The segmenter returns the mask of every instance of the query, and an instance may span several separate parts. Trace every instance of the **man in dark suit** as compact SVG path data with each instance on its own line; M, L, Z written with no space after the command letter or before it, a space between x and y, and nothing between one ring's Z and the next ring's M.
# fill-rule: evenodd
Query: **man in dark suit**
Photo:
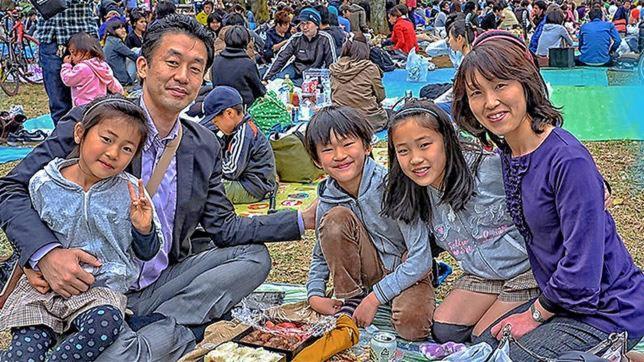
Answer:
M142 55L136 62L143 89L141 98L137 100L147 113L149 134L141 153L133 162L128 171L147 182L168 144L180 136L180 143L152 199L161 222L165 243L156 257L143 265L135 291L128 293L128 308L135 313L123 327L117 341L98 357L100 361L176 360L187 351L202 337L205 325L221 317L264 281L270 269L270 257L263 242L300 239L305 227L314 225L314 207L302 213L288 211L251 218L238 217L226 196L222 182L222 164L220 146L212 132L196 123L179 119L179 113L195 99L202 83L205 70L209 68L213 59L213 41L209 33L193 18L180 15L171 15L151 25L143 39ZM83 269L82 264L100 266L100 261L79 249L64 249L33 208L27 190L30 178L54 157L66 157L75 146L72 134L74 124L82 119L83 107L71 110L58 124L53 134L33 151L5 177L0 179L0 224L20 256L20 264L24 270L44 280L52 290L65 297L82 293L94 283L94 276ZM203 227L201 243L197 242L194 233L198 226Z

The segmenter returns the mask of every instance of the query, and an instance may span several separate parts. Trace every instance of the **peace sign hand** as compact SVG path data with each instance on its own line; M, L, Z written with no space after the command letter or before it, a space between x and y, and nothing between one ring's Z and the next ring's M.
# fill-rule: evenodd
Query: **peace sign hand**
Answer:
M150 234L152 227L152 221L153 215L151 202L147 196L144 188L143 181L139 179L138 182L138 197L132 184L133 183L128 183L128 187L131 201L130 210L130 216L132 224L139 233L144 234Z

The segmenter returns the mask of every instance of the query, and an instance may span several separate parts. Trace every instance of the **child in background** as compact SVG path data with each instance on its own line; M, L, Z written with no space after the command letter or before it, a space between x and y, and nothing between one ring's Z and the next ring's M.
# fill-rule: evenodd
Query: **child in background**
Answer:
M383 195L385 190L387 170L370 158L372 129L358 110L342 106L329 106L321 109L313 118L308 126L305 138L305 146L310 156L329 176L319 184L316 230L317 240L313 253L307 284L308 302L314 310L322 314L345 314L352 316L358 326L365 327L371 324L379 305L391 303L393 325L399 335L407 340L423 340L429 336L435 303L434 292L430 279L432 260L428 228L422 223L412 223L400 222L381 215ZM331 275L336 296L345 302L326 297L326 285Z
M126 303L125 293L136 288L141 262L153 258L158 251L162 242L161 227L141 181L123 171L143 146L147 131L144 111L137 105L121 97L99 98L88 106L82 121L75 125L74 140L79 146L70 159L55 159L33 176L29 183L29 190L32 203L42 219L57 237L54 248L74 249L85 270L92 273L95 281L90 289L78 295L60 295L53 292L41 273L28 268L0 312L0 329L12 328L13 336L10 347L0 357L0 361L43 361L61 334L73 330L51 353L47 360L73 360L93 361L117 339L123 319ZM37 262L30 261L32 269L37 267Z
M70 39L68 45L68 50L71 54L64 57L61 72L61 78L64 84L71 88L72 100L75 107L89 103L96 98L106 96L108 91L112 93L119 94L123 93L123 88L120 83L115 77L110 67L105 61L105 57L103 52L97 39L83 32L80 32L73 35Z
M112 69L116 78L118 79L121 84L125 86L133 84L134 80L127 71L126 60L128 58L133 61L136 62L138 55L126 46L124 42L127 35L127 31L124 22L116 21L111 23L107 28L105 43L104 47L105 59Z
M479 145L461 143L448 115L437 106L427 101L414 100L405 104L395 115L389 128L388 143L390 171L383 209L384 214L396 220L407 222L419 222L429 225L435 237L436 244L456 259L464 272L435 312L432 333L437 342L470 342L472 334L479 335L493 322L508 311L538 296L540 293L531 271L524 240L515 226L506 208L499 155L483 151Z
M222 168L224 177L223 181L227 196L232 203L239 204L256 202L267 198L271 192L276 191L275 168L275 162L273 153L267 138L244 112L243 101L241 96L237 90L228 86L217 86L204 99L203 108L204 118L199 122L204 126L215 133L222 147L223 153L223 161Z

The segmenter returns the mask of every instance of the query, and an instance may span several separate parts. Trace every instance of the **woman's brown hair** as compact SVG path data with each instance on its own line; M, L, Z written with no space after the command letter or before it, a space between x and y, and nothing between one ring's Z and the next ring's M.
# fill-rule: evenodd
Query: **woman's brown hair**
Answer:
M480 87L475 76L479 74L489 80L497 79L518 81L522 86L527 104L526 110L531 119L531 128L536 133L543 133L543 126L548 125L559 126L563 125L563 118L558 107L553 106L549 99L547 87L536 66L532 55L522 42L511 33L497 30L484 33L476 39L469 54L465 56L460 66L454 83L453 94L452 115L458 126L475 136L485 145L491 145L491 141L500 146L505 144L503 139L490 132L481 125L474 115L470 108L467 93L468 89Z

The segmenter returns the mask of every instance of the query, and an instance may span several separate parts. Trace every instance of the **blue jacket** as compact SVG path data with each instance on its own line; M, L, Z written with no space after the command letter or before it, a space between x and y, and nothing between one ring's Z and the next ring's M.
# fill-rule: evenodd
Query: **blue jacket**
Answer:
M318 188L319 203L317 209L316 233L318 230L323 216L332 208L338 206L349 208L363 223L377 251L384 269L393 271L373 286L373 292L381 303L387 303L406 289L413 285L427 275L431 268L433 260L429 238L429 228L423 223L406 224L380 215L382 208L381 204L386 181L387 170L372 159L367 157L363 170L358 197L354 198L348 194L331 177L321 182ZM322 252L318 238L314 248L307 284L307 297L325 295L326 284L330 273L328 265ZM407 251L407 258L403 263L402 256Z
M105 43L104 50L105 59L114 73L114 75L122 85L129 85L133 83L133 80L127 71L126 64L126 57L136 62L138 55L126 46L124 42L120 38L113 36L108 36Z
M269 29L266 33L266 39L264 45L264 52L263 54L264 58L267 62L271 62L275 54L272 48L275 44L278 44L285 40L289 39L291 35L291 31L287 31L283 37L278 34L274 27Z
M621 38L613 23L600 20L601 19L595 19L581 26L579 37L580 61L589 65L602 65L606 63L611 59L609 54L617 50L621 42Z
M170 266L203 250L204 245L190 238L200 224L216 246L221 247L275 241L297 240L301 238L297 211L287 211L247 218L237 216L231 203L227 198L221 178L223 177L222 169L221 146L212 132L193 121L181 120L183 137L175 156L177 160L177 203L172 242L169 254ZM21 265L26 265L30 257L39 249L52 242L57 242L57 238L48 226L42 222L31 202L27 188L30 178L54 158L65 158L76 146L73 137L73 129L76 123L81 120L85 107L80 106L72 109L60 120L51 136L39 145L17 166L5 176L0 178L0 224L12 244L19 253ZM141 177L141 155L135 157L126 171L136 177Z
M533 35L530 41L529 50L534 54L536 54L538 46L539 39L543 30L543 28L546 22L546 20L545 16L544 16L537 26Z

